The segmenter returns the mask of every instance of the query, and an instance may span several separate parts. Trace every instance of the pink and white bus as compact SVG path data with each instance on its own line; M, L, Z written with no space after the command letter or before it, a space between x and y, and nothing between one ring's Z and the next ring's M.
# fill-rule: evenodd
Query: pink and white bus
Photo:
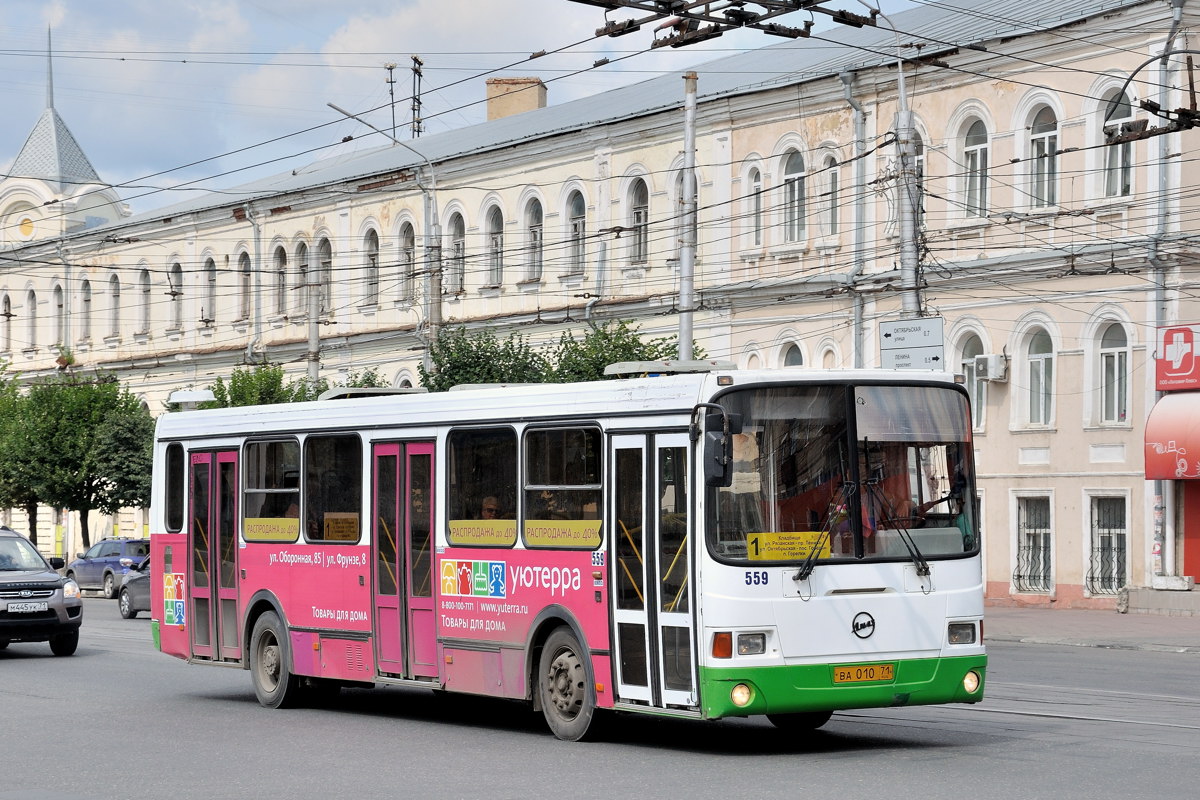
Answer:
M792 731L817 728L839 709L981 701L986 664L982 638L983 594L967 394L946 374L887 371L717 370L579 384L474 388L437 394L414 393L166 414L157 421L152 509L153 632L160 651L191 662L246 668L262 705L281 708L345 686L402 685L523 700L542 710L553 734L572 741L586 735L596 709L709 719L759 714Z

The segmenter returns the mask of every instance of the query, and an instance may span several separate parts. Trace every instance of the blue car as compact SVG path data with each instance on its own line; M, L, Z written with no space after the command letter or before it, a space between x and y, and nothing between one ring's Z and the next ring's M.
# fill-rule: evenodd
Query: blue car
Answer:
M77 553L76 558L67 565L66 577L73 579L81 589L101 590L105 598L112 599L116 597L126 574L149 555L150 540L142 538L112 538L97 542L84 553Z

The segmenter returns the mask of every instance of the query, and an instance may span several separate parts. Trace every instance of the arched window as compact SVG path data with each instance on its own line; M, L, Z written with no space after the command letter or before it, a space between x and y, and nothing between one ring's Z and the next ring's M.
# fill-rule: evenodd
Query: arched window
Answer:
M526 207L525 218L527 253L527 281L541 281L543 266L544 216L542 204L537 198L532 198Z
M1099 351L1100 399L1101 423L1122 424L1128 420L1128 339L1123 325L1115 322L1107 325L1102 331Z
M1129 196L1132 192L1132 173L1133 141L1124 141L1107 145L1105 150L1104 193L1106 197L1120 197ZM1131 103L1127 95L1121 91L1115 91L1106 99L1103 132L1106 140L1114 138L1122 132L1122 125L1132 122L1134 117Z
M1049 334L1044 330L1039 329L1030 337L1027 352L1028 386L1028 423L1032 425L1050 425L1052 418L1053 382L1053 345Z
M798 151L793 150L784 155L783 162L783 217L785 242L802 242L806 235L805 215L805 169L803 157Z
M763 207L762 194L763 188L761 170L754 168L748 173L748 186L749 238L751 246L761 246L763 242Z
M300 314L307 314L309 310L309 301L314 288L311 284L311 279L309 265L309 250L306 244L302 242L296 245L295 258L296 265L295 278L295 284L298 289L296 296L296 311Z
M968 129L964 142L964 169L966 173L964 205L967 216L986 217L988 200L987 194L988 174L988 132L982 120L976 120Z
M1057 185L1058 167L1057 163L1058 129L1056 116L1050 107L1042 107L1034 118L1030 131L1030 187L1031 205L1035 207L1045 207L1057 205Z
M975 360L977 356L984 354L982 340L976 335L971 335L963 342L960 368L965 380L965 386L969 394L972 412L972 422L974 428L982 428L984 421L984 411L987 395L987 382L981 379L976 369Z
M112 275L109 280L108 284L109 306L109 324L108 337L119 337L121 330L121 294L120 281L118 275Z
M783 367L799 367L804 365L803 354L800 348L796 344L792 343L785 348L783 356Z
M151 290L152 286L149 269L141 269L138 280L139 296L139 327L138 332L144 335L149 333L151 316Z
M215 259L207 258L204 264L205 296L205 301L201 308L199 321L201 325L207 327L212 325L216 321L217 301L218 275Z
M333 310L333 256L331 244L329 238L322 238L318 244L318 274L320 298L320 314L331 314Z
M648 234L648 216L649 194L646 182L641 178L636 178L630 186L628 198L629 206L629 214L627 223L632 232L629 248L630 262L637 264L645 263L648 258L649 247Z
M239 257L239 320L246 321L250 319L252 308L252 271L251 258L247 252L242 252Z
M487 261L488 271L486 281L487 285L494 286L501 286L503 281L504 241L504 225L503 214L498 206L492 206L487 213L485 219L487 242Z
M27 347L32 349L37 347L37 299L36 292L32 289L27 292L26 301Z
M79 341L84 342L90 341L92 330L92 290L90 281L86 279L82 281L80 295L82 308L81 308L79 320Z
M586 204L581 192L575 190L568 196L567 209L569 231L568 270L569 274L582 274L585 269L586 247Z
M380 276L379 267L379 253L380 249L378 233L373 229L368 231L364 241L365 268L363 300L366 305L378 305L379 301Z
M287 256L285 248L277 245L274 252L274 274L275 294L274 313L278 315L286 314L287 308Z
M449 267L446 284L446 291L453 293L461 292L464 286L465 274L465 222L461 213L454 213L449 220L448 231L450 248L449 249Z
M399 247L398 270L399 297L402 301L409 302L414 298L414 280L416 268L416 246L414 226L408 222L401 224L398 240Z
M61 285L56 285L53 290L53 313L51 329L51 340L53 345L63 345L66 341L66 336L64 335L65 319L65 294Z
M824 175L824 184L826 188L824 205L825 209L824 219L826 235L835 237L839 231L839 182L840 178L838 162L834 156L828 155L823 159L822 171Z
M170 297L170 330L177 331L182 330L182 310L184 289L183 284L183 273L181 265L177 262L170 267L168 274L168 293Z

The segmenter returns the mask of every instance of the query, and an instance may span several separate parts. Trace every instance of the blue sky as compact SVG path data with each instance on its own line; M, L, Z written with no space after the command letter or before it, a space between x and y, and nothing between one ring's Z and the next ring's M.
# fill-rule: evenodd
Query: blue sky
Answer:
M705 44L675 50L663 48L617 60L648 48L653 35L648 28L622 38L585 41L606 21L603 9L564 0L49 0L5 0L6 25L0 28L0 96L7 123L0 127L0 171L7 170L45 106L47 28L53 35L54 104L103 179L115 185L137 213L181 199L180 191L162 191L191 182L192 190L231 187L264 174L287 170L344 148L379 144L374 136L339 146L344 136L362 137L368 129L331 111L329 101L355 113L380 108L368 118L380 128L391 128L386 63L394 63L397 136L407 138L412 54L423 58L425 135L484 121L484 75L537 76L548 82L549 103L560 103L667 72L679 72L725 52L768 45L782 40L751 31L735 32ZM503 69L541 50L552 51L580 42L565 52ZM798 11L778 21L799 26L810 14ZM605 56L616 63L572 76ZM842 0L835 4L857 13L865 11L856 0ZM891 12L911 3L885 0L883 10Z

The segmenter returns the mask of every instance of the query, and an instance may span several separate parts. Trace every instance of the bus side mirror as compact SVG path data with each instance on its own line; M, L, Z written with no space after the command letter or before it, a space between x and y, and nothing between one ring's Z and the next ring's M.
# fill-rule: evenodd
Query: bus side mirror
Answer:
M705 415L702 454L703 472L706 485L717 487L728 487L732 485L733 465L733 436L741 431L742 419L740 414L711 413Z

